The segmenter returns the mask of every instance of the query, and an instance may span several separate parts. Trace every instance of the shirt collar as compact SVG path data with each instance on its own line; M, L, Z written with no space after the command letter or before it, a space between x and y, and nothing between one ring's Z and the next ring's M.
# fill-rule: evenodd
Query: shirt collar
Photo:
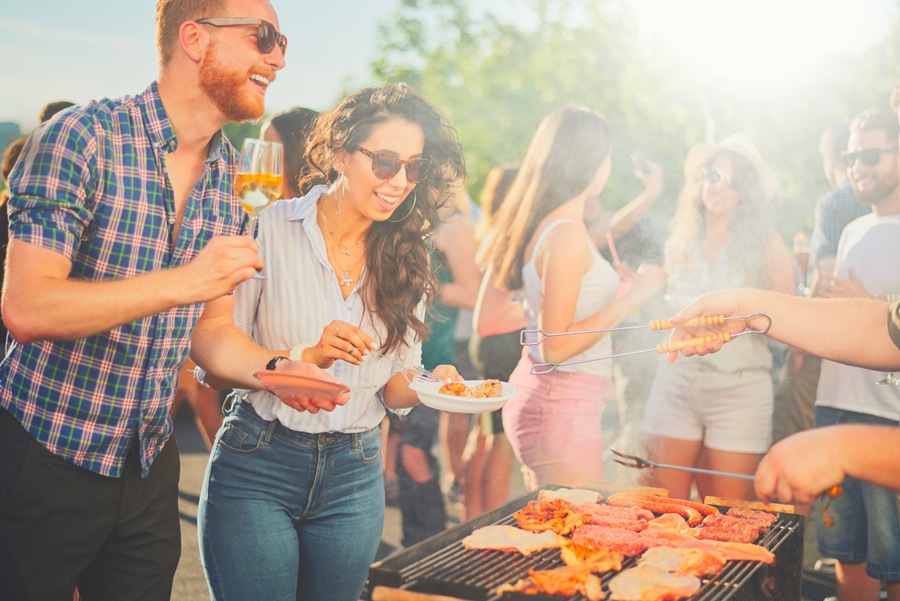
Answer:
M287 219L289 221L305 221L311 218L315 221L317 203L320 198L327 192L328 188L324 185L315 185L303 198L304 202L298 203Z
M177 149L178 144L176 135L169 120L158 90L158 84L155 80L137 99L152 146L156 149L171 152ZM211 139L209 154L205 162L209 164L224 158L224 152L227 147L225 133L220 129Z

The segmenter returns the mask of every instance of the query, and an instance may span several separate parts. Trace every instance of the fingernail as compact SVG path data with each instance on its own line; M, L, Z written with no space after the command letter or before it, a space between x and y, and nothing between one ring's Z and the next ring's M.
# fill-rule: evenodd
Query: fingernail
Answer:
M369 345L370 348L374 350L379 348L378 342L372 341Z

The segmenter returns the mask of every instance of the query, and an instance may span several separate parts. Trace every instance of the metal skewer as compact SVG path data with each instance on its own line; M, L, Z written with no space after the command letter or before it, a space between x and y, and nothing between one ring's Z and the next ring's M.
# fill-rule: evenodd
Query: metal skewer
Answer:
M655 330L672 329L676 327L699 327L722 324L726 321L735 320L749 320L756 317L764 317L767 321L765 328L761 329L748 328L741 332L733 334L726 332L719 332L674 343L661 343L652 348L615 354L607 356L581 359L557 363L535 363L530 370L531 375L540 375L552 372L558 367L611 359L650 352L662 353L675 352L687 348L710 343L718 339L722 339L726 342L743 335L750 334L766 334L772 325L771 319L767 314L759 312L745 316L727 317L723 315L697 317L679 325L672 324L670 320L658 320L646 325L569 332L547 333L540 330L523 330L520 335L520 341L523 346L531 346L542 343L547 337L631 330L641 328ZM525 342L526 336L532 333L543 335L536 342Z
M613 460L623 466L641 469L649 467L671 469L716 476L728 477L747 480L754 480L754 475L746 474L742 474L682 466L658 463L635 456L621 453L610 447L610 451L618 457Z

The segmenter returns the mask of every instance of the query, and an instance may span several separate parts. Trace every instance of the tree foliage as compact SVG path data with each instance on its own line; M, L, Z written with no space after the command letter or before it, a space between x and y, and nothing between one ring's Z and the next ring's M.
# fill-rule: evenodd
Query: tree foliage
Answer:
M613 209L630 199L639 187L632 176L628 155L640 148L665 167L669 202L683 182L682 163L689 146L705 141L711 120L716 126L716 139L739 130L751 136L779 177L783 234L790 236L796 228L811 226L813 200L826 188L817 151L819 133L826 126L872 106L884 106L900 69L900 24L894 27L894 34L860 58L837 60L826 78L814 79L800 77L777 98L762 99L745 88L727 94L714 90L698 71L687 71L652 40L643 40L634 16L625 2L610 0L521 0L515 14L499 15L469 0L403 0L398 10L380 27L384 45L373 63L373 74L384 82L406 81L444 110L456 128L467 158L470 191L476 197L487 171L497 163L520 160L541 117L561 104L583 104L605 114L616 134L613 175L603 199Z

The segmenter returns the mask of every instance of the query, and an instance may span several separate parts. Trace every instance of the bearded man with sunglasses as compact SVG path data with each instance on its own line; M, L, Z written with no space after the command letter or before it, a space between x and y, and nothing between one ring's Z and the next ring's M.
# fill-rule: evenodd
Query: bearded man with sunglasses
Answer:
M828 298L889 298L900 293L900 266L896 259L900 254L900 155L898 151L898 116L887 109L865 111L852 120L846 153L841 154L857 202L872 207L872 213L854 220L845 227L838 246L834 275L826 277L819 295ZM836 523L831 527L824 526L821 512L814 512L820 554L839 560L836 569L839 599L878 599L882 580L889 581L890 599L900 598L900 498L897 493L854 478L847 478L843 484L843 494L828 507ZM815 407L815 428L842 424L883 425L897 426L900 415L900 386L879 384L885 373L823 360Z
M241 234L243 213L232 191L237 154L220 129L228 122L261 118L267 88L283 65L287 41L276 29L277 15L268 0L158 0L156 12L159 78L139 95L96 101L70 110L34 130L10 178L10 238L2 310L11 335L0 371L0 597L19 600L70 600L76 587L84 599L123 600L168 600L181 547L177 500L179 459L168 414L180 368L187 358L193 330L221 305L231 307L228 293L263 267L253 240ZM218 361L251 388L260 386L251 375L271 362L271 352L237 336L224 341Z

